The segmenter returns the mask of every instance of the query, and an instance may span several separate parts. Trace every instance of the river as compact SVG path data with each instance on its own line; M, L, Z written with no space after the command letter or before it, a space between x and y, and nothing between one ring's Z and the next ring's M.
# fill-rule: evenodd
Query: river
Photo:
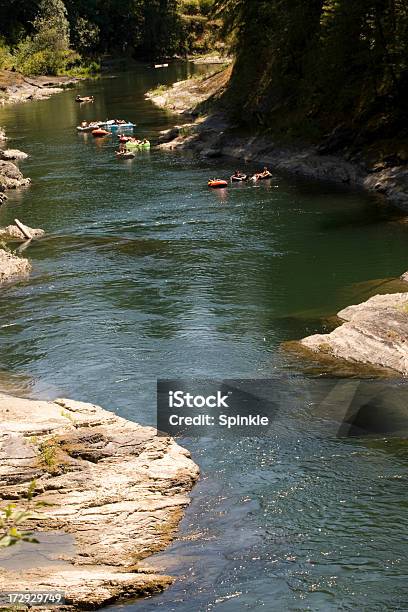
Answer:
M45 229L49 237L30 246L26 252L35 267L30 279L2 289L0 305L0 377L19 393L37 397L65 396L97 403L143 424L155 424L156 377L270 378L283 375L287 392L281 418L271 434L262 438L203 438L182 440L202 469L202 478L193 491L193 500L182 522L180 536L167 550L149 560L149 564L180 577L164 594L125 605L127 612L149 611L340 610L408 610L406 543L408 538L407 505L403 488L407 480L407 451L403 441L388 439L344 439L322 433L298 390L308 381L302 365L280 349L281 343L324 329L322 319L346 305L367 298L367 281L395 276L407 270L407 226L398 222L399 213L381 201L362 192L275 174L272 180L255 187L235 185L224 193L207 189L207 179L216 175L228 177L239 163L226 159L211 160L155 150L140 152L134 160L118 161L114 155L114 142L76 133L75 126L83 119L121 117L137 122L136 135L152 138L178 120L144 100L144 91L200 69L182 63L159 71L142 65L129 72L89 82L44 101L1 108L0 124L5 126L11 145L31 154L21 169L34 180L30 188L10 194L0 213L2 227L17 217L28 225ZM96 103L83 106L74 103L75 93L95 95Z

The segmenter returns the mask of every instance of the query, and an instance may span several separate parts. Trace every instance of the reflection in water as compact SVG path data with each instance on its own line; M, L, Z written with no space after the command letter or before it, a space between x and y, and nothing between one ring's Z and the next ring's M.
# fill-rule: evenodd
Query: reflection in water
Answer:
M66 396L99 403L141 423L154 423L156 377L268 378L283 371L289 371L281 418L267 437L255 439L182 439L202 469L202 479L193 492L193 502L182 524L182 537L152 562L182 578L160 596L134 604L134 609L211 610L379 610L403 609L407 598L406 538L408 534L404 485L408 474L405 447L383 438L374 441L321 435L322 418L304 398L307 381L279 344L323 330L322 320L367 293L366 280L394 277L406 270L407 226L388 222L396 214L374 198L348 190L275 175L269 184L230 186L222 193L207 188L208 176L230 177L236 163L224 158L208 160L157 150L141 151L130 165L116 162L114 138L98 141L74 130L81 120L122 116L137 122L137 135L154 141L160 131L179 121L144 100L145 90L184 76L195 68L178 63L164 72L142 67L117 77L81 83L77 93L95 95L95 104L81 107L74 102L76 91L67 91L48 100L1 109L0 118L14 146L26 150L32 157L20 166L34 181L29 189L12 192L0 211L0 226L17 217L32 227L44 227L48 236L25 251L33 262L32 278L2 288L0 304L0 369L37 397ZM241 171L252 173L260 168L242 163Z
M220 202L220 203L224 203L227 201L228 197L228 189L226 188L222 188L218 189L215 189L214 191Z
M0 547L0 568L4 568L12 570L21 570L39 567L58 566L67 566L69 558L75 554L74 540L72 535L61 532L33 532L32 536L37 540L37 543L18 542L11 547L2 549Z

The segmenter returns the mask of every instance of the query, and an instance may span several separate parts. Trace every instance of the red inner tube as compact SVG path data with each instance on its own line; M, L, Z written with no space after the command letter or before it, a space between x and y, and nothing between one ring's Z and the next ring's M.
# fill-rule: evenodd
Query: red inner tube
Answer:
M218 179L214 179L216 180L212 180L208 181L208 186L214 188L219 188L226 187L228 186L228 182L224 180Z

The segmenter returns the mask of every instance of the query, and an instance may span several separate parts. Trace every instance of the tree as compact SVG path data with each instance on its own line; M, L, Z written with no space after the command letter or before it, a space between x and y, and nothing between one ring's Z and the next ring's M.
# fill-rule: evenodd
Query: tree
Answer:
M69 48L70 31L66 8L63 0L41 0L39 7L39 11L34 21L34 27L35 33L33 37L33 42L35 47L38 51L45 50L64 51Z
M32 37L27 37L17 46L16 63L16 68L25 74L43 74L56 75L65 70L68 64L73 62L80 57L69 48L69 25L65 3L61 0L41 0L38 13L33 23L34 33Z
M235 55L235 62L229 88L224 100L237 119L253 124L261 124L284 130L309 126L314 133L326 132L342 122L372 138L380 132L401 135L401 127L407 124L404 118L406 99L408 92L408 6L405 0L361 0L354 2L347 0L272 0L249 3L244 0L216 0L216 10L223 20L225 34Z

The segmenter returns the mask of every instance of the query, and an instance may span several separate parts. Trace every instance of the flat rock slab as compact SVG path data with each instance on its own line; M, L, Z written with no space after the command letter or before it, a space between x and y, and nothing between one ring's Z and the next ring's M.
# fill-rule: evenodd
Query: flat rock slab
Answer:
M63 399L48 402L22 399L0 393L0 498L18 500L26 491L32 479L36 481L35 500L51 504L40 514L33 514L24 527L34 531L60 531L73 535L75 553L68 551L63 560L68 564L61 568L39 567L18 572L0 567L0 591L16 589L37 590L44 588L66 591L67 609L99 607L120 598L153 593L166 587L173 580L168 576L152 574L141 567L139 562L153 553L163 549L173 538L184 508L189 502L188 493L199 476L198 468L191 459L189 453L168 436L158 437L155 429L130 422L95 405Z
M323 356L343 359L348 361L386 368L395 371L404 375L408 375L408 293L392 293L394 294L375 295L363 303L347 307L339 312L338 316L344 323L328 334L317 334L307 337L300 341L301 345L314 352Z
M0 248L0 284L19 278L23 278L28 276L31 270L31 263L26 259L12 254Z

